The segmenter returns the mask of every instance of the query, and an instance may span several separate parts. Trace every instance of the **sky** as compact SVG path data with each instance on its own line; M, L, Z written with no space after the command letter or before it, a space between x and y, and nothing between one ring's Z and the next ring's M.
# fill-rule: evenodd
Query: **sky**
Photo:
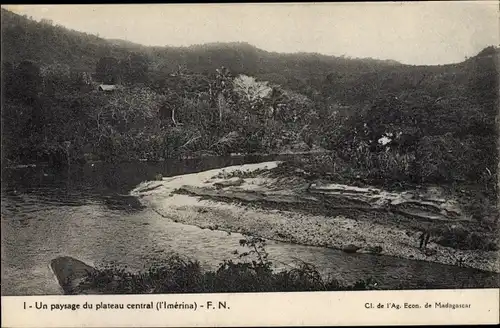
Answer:
M499 12L499 1L452 1L424 2L361 3L223 4L130 4L108 5L20 5L1 6L18 13L30 16L37 20L44 18L69 28L113 39L122 39L146 45L161 46L184 46L214 42L247 42L267 51L286 52L315 52L327 55L392 59L408 64L422 64L433 65L460 62L467 57L473 56L488 45L500 45Z

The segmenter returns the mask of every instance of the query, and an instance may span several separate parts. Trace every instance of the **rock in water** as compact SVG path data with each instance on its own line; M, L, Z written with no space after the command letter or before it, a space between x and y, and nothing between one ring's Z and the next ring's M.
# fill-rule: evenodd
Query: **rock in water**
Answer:
M89 274L92 274L96 272L94 268L78 260L71 257L59 257L52 260L50 266L65 294L76 294L81 293L79 286Z
M348 245L341 250L347 253L356 253L360 248L361 250L361 247L351 244Z

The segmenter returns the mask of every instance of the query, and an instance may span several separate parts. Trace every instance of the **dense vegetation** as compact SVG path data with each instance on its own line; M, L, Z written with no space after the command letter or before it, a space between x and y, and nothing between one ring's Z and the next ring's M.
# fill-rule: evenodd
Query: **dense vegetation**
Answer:
M390 61L342 58L312 54L279 54L266 52L244 43L214 44L181 48L140 46L122 41L110 41L43 22L37 22L2 9L3 75L2 145L4 159L13 162L48 161L59 163L97 159L107 160L154 159L185 155L244 153L262 153L322 149L330 151L315 163L315 167L339 176L358 176L375 181L387 180L405 182L470 182L485 185L489 191L494 190L498 158L496 149L498 85L497 63L498 48L490 47L461 63L441 66L409 66ZM117 83L122 88L110 93L97 91L98 83Z
M293 81L299 86L302 80L313 76L320 81L325 73L334 69L348 74L353 71L373 72L375 68L398 65L398 62L369 59L353 59L328 56L317 54L281 54L267 52L245 43L220 43L197 45L186 47L147 47L121 40L106 40L93 35L66 29L61 26L55 26L49 21L37 22L2 9L2 37L4 45L3 61L16 62L27 60L47 64L65 64L76 70L94 71L98 60L103 57L112 57L118 60L126 59L132 53L139 53L148 59L151 69L151 77L171 72L184 65L194 72L202 74L212 73L221 66L225 66L236 75L243 73L249 74L260 79L282 84L289 80L291 86Z

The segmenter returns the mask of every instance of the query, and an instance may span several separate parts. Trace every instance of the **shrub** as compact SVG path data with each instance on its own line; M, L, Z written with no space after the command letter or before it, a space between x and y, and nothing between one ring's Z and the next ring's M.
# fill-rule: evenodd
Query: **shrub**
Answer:
M479 191L475 191L471 198L465 206L464 209L468 215L478 222L485 228L490 231L494 230L497 226L499 217L498 209L496 204L495 193L487 194Z
M417 161L416 164L417 175L425 182L442 182L463 181L472 179L477 181L481 174L485 169L481 151L477 150L476 146L471 138L462 140L455 138L452 134L448 134L437 136L429 136L423 137L418 146L416 157Z
M491 234L472 232L461 226L450 226L438 232L438 236L435 242L440 245L457 249L470 250L477 250L494 251L498 250L498 245L495 241L496 237Z

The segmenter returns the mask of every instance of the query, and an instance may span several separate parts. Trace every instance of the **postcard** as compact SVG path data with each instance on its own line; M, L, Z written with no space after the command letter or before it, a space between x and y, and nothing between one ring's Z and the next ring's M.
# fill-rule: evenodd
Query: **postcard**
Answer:
M500 275L499 205L499 5L495 1L450 2L163 4L2 5L2 122L1 255L2 327L178 327L498 324Z

